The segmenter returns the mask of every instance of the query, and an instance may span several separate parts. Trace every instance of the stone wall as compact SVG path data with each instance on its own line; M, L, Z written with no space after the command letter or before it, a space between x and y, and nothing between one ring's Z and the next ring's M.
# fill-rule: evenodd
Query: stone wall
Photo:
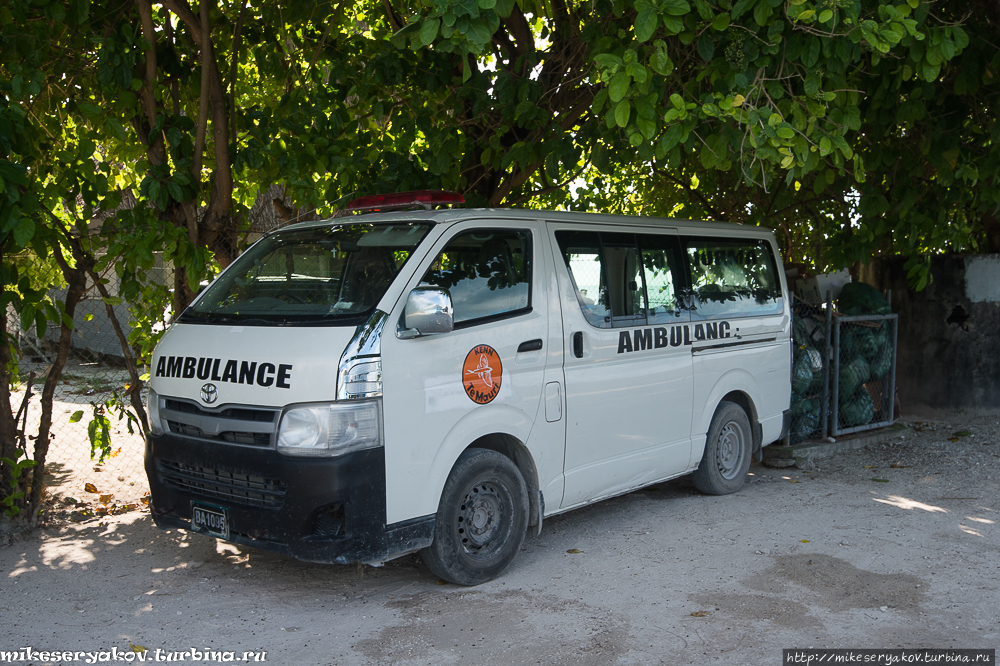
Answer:
M908 288L903 258L878 259L861 269L860 279L882 290L892 289L892 310L899 314L899 330L896 383L902 411L915 407L989 409L1000 409L1000 255L944 255L932 257L931 265L932 282L921 293Z

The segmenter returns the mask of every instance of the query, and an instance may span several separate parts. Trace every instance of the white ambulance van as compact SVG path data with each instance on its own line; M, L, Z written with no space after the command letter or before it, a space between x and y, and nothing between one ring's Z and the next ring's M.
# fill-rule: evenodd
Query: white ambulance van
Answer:
M474 585L497 577L513 560L529 528L539 532L544 518L685 474L706 494L733 493L743 486L752 456L787 433L790 395L790 310L773 234L765 229L729 224L529 210L429 209L462 200L452 193L420 192L364 198L349 207L356 211L393 209L289 226L263 237L217 277L168 329L152 358L145 464L151 487L151 513L160 528L182 528L316 562L377 564L418 550L433 573L456 584Z

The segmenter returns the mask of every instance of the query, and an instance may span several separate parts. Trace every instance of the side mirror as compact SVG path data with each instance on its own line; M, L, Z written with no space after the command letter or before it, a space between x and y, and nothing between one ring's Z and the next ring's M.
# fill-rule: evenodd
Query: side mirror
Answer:
M408 295L404 310L403 318L396 332L397 338L406 339L427 335L451 332L454 327L454 314L452 300L448 290L435 287L415 287Z

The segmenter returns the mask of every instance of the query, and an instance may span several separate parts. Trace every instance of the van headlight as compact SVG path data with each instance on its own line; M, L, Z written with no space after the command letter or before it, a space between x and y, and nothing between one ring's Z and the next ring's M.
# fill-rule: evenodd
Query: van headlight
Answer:
M280 453L299 456L321 456L330 457L343 455L354 451L382 446L380 406L381 401L352 401L345 403L326 403L291 407L284 412L279 426L277 448Z

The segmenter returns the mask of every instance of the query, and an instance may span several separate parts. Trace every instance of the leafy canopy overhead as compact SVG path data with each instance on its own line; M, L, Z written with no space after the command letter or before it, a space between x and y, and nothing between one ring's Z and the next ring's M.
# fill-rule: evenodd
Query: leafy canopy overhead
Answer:
M779 228L791 254L804 257L824 242L826 259L843 264L887 244L913 252L953 244L974 246L979 230L971 218L997 201L968 192L988 174L981 160L991 149L970 119L991 113L981 103L993 53L970 30L959 2L847 0L582 0L455 0L264 3L165 0L33 3L14 0L0 10L4 113L10 114L0 167L8 196L0 226L15 250L43 237L53 214L65 224L101 218L119 273L140 276L160 248L187 272L174 291L180 308L214 257L224 266L244 244L252 205L261 187L280 183L298 206L328 212L356 194L434 187L459 190L474 204L589 207L763 223ZM959 114L939 114L952 97L962 102ZM45 202L25 216L14 200ZM572 200L569 185L582 183L582 198ZM910 173L897 179L901 159Z

